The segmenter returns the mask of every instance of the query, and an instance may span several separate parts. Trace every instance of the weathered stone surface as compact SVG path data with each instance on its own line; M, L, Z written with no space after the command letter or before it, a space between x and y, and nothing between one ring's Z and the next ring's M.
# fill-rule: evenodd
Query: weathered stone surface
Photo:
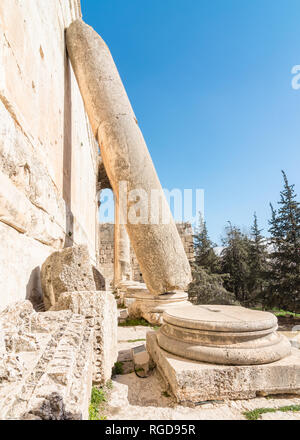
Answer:
M68 51L94 133L99 142L105 168L117 199L124 219L127 221L126 228L140 265L143 277L151 293L157 295L178 289L185 290L191 280L191 270L182 244L148 150L137 122L118 72L111 55L106 45L93 29L81 21L77 20L73 22L67 31L67 45ZM147 196L140 199L140 210L148 213L148 202L151 196L151 191L155 190L162 203L162 211L170 214L170 221L167 225L163 223L159 215L157 225L153 220L159 213L159 206L155 205L145 222L128 222L128 207L120 202L119 182L126 182L128 192L134 190Z
M126 321L128 318L129 317L128 310L127 308L123 309L118 309L118 321L119 325L121 323L127 322Z
M70 310L74 313L82 315L86 318L89 326L94 329L95 335L94 347L95 353L95 366L93 380L103 385L111 376L112 368L117 359L117 333L118 315L116 302L114 296L108 292L88 291L84 292L66 292L61 295L57 303L51 310Z
M95 284L96 289L94 290L101 291L105 291L106 289L106 283L105 279L98 269L94 266L92 266L93 277Z
M185 307L174 307L164 312L163 317L163 325L157 333L157 340L160 347L169 352L187 359L225 365L258 365L273 362L288 356L291 351L291 345L286 337L277 333L277 318L271 313L252 310L235 306L200 306L190 305Z
M42 263L54 251L68 245L84 243L88 245L91 257L95 266L98 247L95 239L98 229L97 218L96 183L98 147L93 137L76 80L66 54L64 29L75 19L81 16L79 0L63 1L59 0L39 1L18 0L11 2L1 2L0 9L0 218L0 310L11 302L27 298L36 298L37 306L41 301L41 286L39 272Z
M78 246L70 247L52 254L45 262L42 267L41 274L41 279L44 296L44 302L46 310L54 306L63 292L84 291L96 291L96 284L93 270L87 246L83 245ZM99 284L99 280L97 277L97 284Z
M300 330L298 330L293 331L289 331L291 332L283 331L278 332L286 337L287 337L293 347L300 349Z
M99 267L106 281L106 290L111 289L114 283L115 259L114 245L115 243L115 227L114 223L101 223L99 226ZM193 232L189 223L176 223L176 226L184 247L187 256L190 262L194 261ZM143 277L133 248L130 245L130 259L131 269L130 278L136 282L143 283ZM120 284L122 281L118 283L118 288L123 288ZM223 302L219 302L220 305Z
M246 400L231 400L203 401L199 404L193 405L189 402L185 402L181 405L177 403L170 390L163 381L158 373L155 372L142 380L138 379L135 374L120 375L114 378L112 390L106 413L108 420L149 420L149 422L155 420L165 420L167 424L171 420L177 421L181 420L185 423L192 420L246 420L244 412L262 408L278 408L283 406L300 405L300 395L296 396L288 395L284 396L278 395L271 398L263 397L258 397ZM276 415L273 419L280 420L286 419L293 420L295 419L300 420L300 412L279 412L273 413L263 414L261 419L265 420L265 416ZM245 431L249 428L245 424ZM144 408L141 414L141 407Z
M129 374L133 372L134 372L134 365L132 353L130 349L124 349L126 350L121 350L118 352L118 356L117 361L120 365L119 369L118 374Z
M284 406L296 405L300 405L300 393L298 396L290 394L267 397L258 397L245 400L229 400L225 398L207 402L204 400L194 405L191 402L184 400L181 405L177 403L169 386L163 380L156 368L148 376L142 380L136 377L135 373L123 375L113 376L113 385L105 414L108 420L210 420L246 420L245 411L252 411L258 408L276 408ZM146 334L151 331L149 327L118 327L119 339L119 350L129 349L140 344L141 342L131 342L139 338L146 338ZM278 412L276 419L283 419L287 413ZM294 417L300 418L300 413L294 412ZM189 380L189 373L187 373L187 380ZM142 414L141 407L143 408Z
M99 251L99 267L105 279L106 285L106 290L113 289L114 285L114 259L115 255L114 248L114 223L101 223L99 226L99 239L98 243Z
M219 365L193 361L171 354L164 350L158 345L157 335L153 332L147 334L147 349L165 380L170 386L178 402L185 404L195 403L202 401L229 399L249 399L254 398L258 395L285 394L300 394L300 351L292 348L292 354L278 361L266 365L238 366Z
M128 313L131 318L143 318L153 325L161 325L163 322L163 313L175 307L180 307L182 308L190 305L188 299L188 295L184 292L175 292L157 296L151 295L149 291L138 286L133 286L128 288L125 296L126 300L131 300L128 304Z
M33 311L31 303L27 301L10 306L0 314L0 323L6 344L6 349L0 352L0 419L41 419L45 420L82 419L87 419L91 392L93 365L93 348L94 336L93 331L83 316L74 314L70 311L37 313ZM10 343L11 339L18 337L20 342L16 345Z
M120 211L118 199L115 202L115 218L114 233L115 237L114 241L115 245L114 252L114 287L118 287L119 283L122 283L122 281L127 281L131 280L132 276L131 260L130 249L130 240L123 221L119 221L122 219L122 212Z

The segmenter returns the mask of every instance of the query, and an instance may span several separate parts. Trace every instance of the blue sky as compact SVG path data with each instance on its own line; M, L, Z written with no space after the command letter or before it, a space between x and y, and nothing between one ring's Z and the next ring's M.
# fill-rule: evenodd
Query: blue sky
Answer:
M300 63L300 0L82 0L83 17L104 39L111 50L147 143L163 187L168 189L201 188L205 189L205 217L211 238L218 244L227 220L244 228L251 226L253 213L257 212L259 223L267 231L267 221L270 216L269 201L277 202L282 185L281 169L285 170L291 183L295 183L300 200L300 91L292 88L292 67Z

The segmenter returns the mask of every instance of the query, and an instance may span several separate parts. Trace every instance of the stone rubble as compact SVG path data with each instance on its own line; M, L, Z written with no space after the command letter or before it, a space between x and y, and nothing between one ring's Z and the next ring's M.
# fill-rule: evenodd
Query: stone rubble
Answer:
M12 419L16 420L27 419L59 420L64 419L87 419L91 392L94 353L93 352L94 330L89 326L83 316L68 311L35 313L30 302L25 301L10 306L0 313L0 319L4 340L9 342L5 350L0 352L0 419ZM32 345L27 343L33 341Z
M118 317L116 301L112 294L104 291L86 291L84 292L66 292L62 294L56 304L51 310L71 310L73 313L81 315L85 318L89 327L94 329L95 337L94 345L95 357L95 364L93 378L93 382L103 385L110 379L112 368L117 359L117 325Z
M47 259L42 266L41 273L41 279L45 309L47 310L54 306L63 292L86 291L92 291L101 290L105 286L105 282L101 283L101 275L91 263L89 252L86 245L74 246L52 253Z

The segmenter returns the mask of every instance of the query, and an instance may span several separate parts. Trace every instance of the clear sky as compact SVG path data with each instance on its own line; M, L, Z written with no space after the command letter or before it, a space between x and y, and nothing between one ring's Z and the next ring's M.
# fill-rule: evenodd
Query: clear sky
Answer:
M292 67L300 64L300 0L82 0L83 17L104 39L111 50L147 143L162 184L164 188L203 188L205 192L205 217L211 238L218 244L227 220L246 229L252 222L253 212L257 212L259 223L267 231L267 221L270 216L269 201L277 202L282 185L281 169L285 170L291 183L295 183L300 200L300 91L292 88Z

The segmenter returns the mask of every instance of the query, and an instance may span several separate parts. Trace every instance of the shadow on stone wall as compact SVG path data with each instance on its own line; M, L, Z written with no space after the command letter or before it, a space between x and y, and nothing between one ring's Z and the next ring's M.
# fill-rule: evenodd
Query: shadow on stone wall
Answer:
M63 156L63 198L66 204L66 233L64 247L69 247L73 245L74 221L73 215L71 209L72 195L72 104L71 81L71 68L69 59L66 50L65 52L65 58L64 62L65 66L64 89L64 113Z
M26 287L26 299L30 301L32 303L34 310L38 312L40 311L44 311L43 292L42 293L41 280L41 273L40 268L38 265L31 273L31 274Z
M95 266L92 266L92 268L93 276L97 292L98 291L102 291L106 290L106 282L104 277L100 272Z

